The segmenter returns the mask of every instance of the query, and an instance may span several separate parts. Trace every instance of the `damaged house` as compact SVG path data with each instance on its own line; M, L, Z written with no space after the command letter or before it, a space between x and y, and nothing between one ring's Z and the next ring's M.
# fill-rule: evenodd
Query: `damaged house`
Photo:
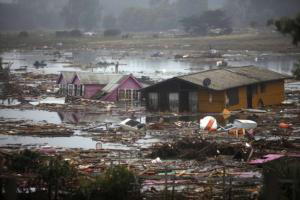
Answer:
M64 95L82 97L80 98L97 99L107 101L137 100L140 98L139 91L142 87L142 85L135 77L131 75L111 74L110 75L98 73L90 72L61 72L61 73L57 81L60 89L60 93Z
M142 96L145 97L147 109L151 111L190 112L221 112L225 108L231 110L235 110L245 108L257 108L266 105L273 105L280 104L284 99L284 80L289 77L269 70L253 66L248 66L244 67L233 67L214 69L172 78L142 89Z

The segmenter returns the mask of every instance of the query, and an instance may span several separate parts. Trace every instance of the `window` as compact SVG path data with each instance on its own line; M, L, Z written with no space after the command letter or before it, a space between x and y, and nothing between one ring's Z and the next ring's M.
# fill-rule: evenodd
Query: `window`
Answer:
M139 100L139 92L137 90L133 90L133 99L135 100Z
M252 92L255 96L258 92L258 86L256 85L252 85Z
M70 84L66 87L68 87L67 90L67 95L72 96L73 89L73 85L71 84Z
M138 100L139 96L139 92L137 90L131 89L119 89L118 92L118 99L121 100Z
M235 89L231 89L227 90L228 104L230 106L236 105L239 104L239 89L237 88L233 88Z
M265 83L261 83L260 86L260 92L262 93L266 92L266 84Z
M118 92L118 100L124 100L125 98L125 90L123 89L119 89Z
M130 89L126 89L126 98L127 100L131 99L131 90Z
M81 85L76 85L76 96L81 96Z
M150 110L157 110L158 108L158 93L151 92L153 93L149 93L148 96L148 106Z
M61 94L63 95L67 95L67 85L65 84L61 84Z
M80 89L81 87L80 92L80 96L84 96L84 89L85 91L84 85L81 85Z
M189 92L189 111L192 112L197 112L197 111L198 105L197 107L198 101L198 93L196 92Z
M177 93L169 93L169 101L170 111L173 112L179 112L179 94Z

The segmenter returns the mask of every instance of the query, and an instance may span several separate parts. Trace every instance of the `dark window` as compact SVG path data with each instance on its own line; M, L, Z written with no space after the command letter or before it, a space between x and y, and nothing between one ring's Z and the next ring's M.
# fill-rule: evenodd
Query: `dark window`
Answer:
M261 83L260 86L260 92L262 93L266 92L266 84L265 83Z
M76 96L81 96L81 85L77 85L76 88Z
M231 89L227 90L227 95L229 102L228 100L228 105L231 106L239 104L239 92L238 88L233 88L235 89Z
M252 91L255 96L258 92L258 88L257 85L252 85Z
M149 96L148 95L149 100L148 101L148 105L150 110L157 110L158 108L158 93L156 93L153 92L148 94Z
M118 98L120 100L125 100L126 99L125 94L125 90L124 89L120 89L119 91Z
M119 89L118 92L118 96L119 100L138 100L139 92L137 90L131 89Z
M132 91L130 89L126 89L125 91L126 95L126 99L128 100L132 98L131 97Z
M189 92L189 111L193 112L197 112L197 111L198 105L197 107L198 101L198 93L196 92Z
M170 106L169 108L171 112L179 112L179 93L169 93L169 106Z
M137 90L133 90L133 100L138 100L139 96L139 92Z
M81 87L80 92L80 96L84 96L84 88L85 90L84 85L81 85L80 89Z

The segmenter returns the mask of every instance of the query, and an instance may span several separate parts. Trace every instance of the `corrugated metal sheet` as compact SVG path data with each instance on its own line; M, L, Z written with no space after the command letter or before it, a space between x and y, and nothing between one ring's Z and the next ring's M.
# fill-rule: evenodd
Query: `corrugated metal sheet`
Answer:
M124 77L124 75L114 74L104 74L89 72L78 72L76 73L80 81L80 84L98 84L103 85L110 84L111 82L115 83L117 82Z
M244 67L230 67L219 69L209 70L192 74L176 77L176 78L204 87L203 82L206 78L210 79L211 83L207 88L214 90L224 90L241 86L254 84L258 83L289 78L289 76L285 75L266 69L258 67L252 66L248 66Z
M116 88L118 87L122 80L127 79L125 78L129 78L128 77L126 74L125 76L112 78L110 82L102 89L103 92L107 92L108 93L112 91Z

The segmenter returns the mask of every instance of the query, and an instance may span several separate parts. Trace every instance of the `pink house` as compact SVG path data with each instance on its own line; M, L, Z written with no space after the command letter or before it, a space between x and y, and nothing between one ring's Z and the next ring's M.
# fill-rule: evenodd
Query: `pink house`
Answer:
M109 75L105 74L89 72L78 72L74 73L71 81L66 81L67 77L69 78L70 74L62 72L57 82L60 86L60 88L65 88L61 86L68 82L67 91L61 90L63 94L73 96L78 96L84 98L89 98L98 99L106 101L136 100L138 100L140 96L138 90L142 88L142 84L132 75L109 74Z
M72 83L73 79L76 74L75 72L63 71L60 75L56 83L59 85L60 91L59 89L60 94L68 95L69 88Z

